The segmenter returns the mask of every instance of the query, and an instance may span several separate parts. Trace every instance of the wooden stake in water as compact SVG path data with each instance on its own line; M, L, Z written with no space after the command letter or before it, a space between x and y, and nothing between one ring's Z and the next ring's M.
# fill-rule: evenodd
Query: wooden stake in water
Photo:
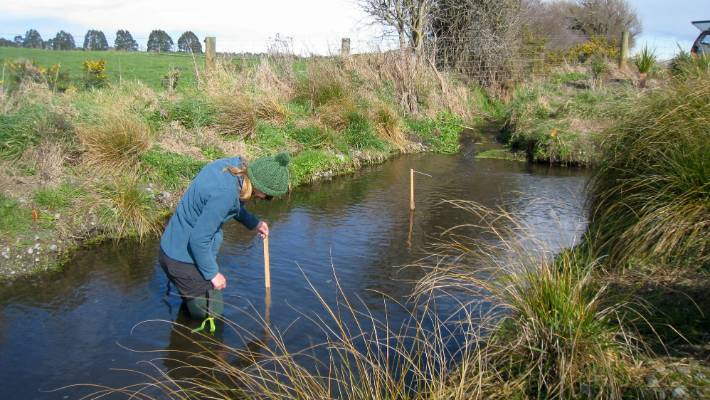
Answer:
M270 269L269 246L269 239L268 235L263 237L264 257L264 270L265 282L265 286L268 290L271 286L270 281Z
M414 169L410 169L410 211L411 211L415 210L414 189Z

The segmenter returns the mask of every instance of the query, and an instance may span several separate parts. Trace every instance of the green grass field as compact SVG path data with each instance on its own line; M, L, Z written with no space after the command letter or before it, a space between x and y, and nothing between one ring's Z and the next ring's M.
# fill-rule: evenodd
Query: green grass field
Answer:
M112 83L116 83L120 81L140 80L147 85L155 89L161 89L161 78L170 68L174 67L181 70L181 74L178 88L184 89L195 84L195 63L200 68L204 68L204 56L199 55L194 58L190 55L173 53L169 54L164 53L160 54L141 52L100 51L55 51L36 49L0 47L0 63L4 64L5 60L11 60L22 58L33 60L40 66L49 67L55 64L60 64L63 71L69 72L72 82L81 79L83 73L82 68L83 62L88 59L94 60L103 59L107 62L107 73Z

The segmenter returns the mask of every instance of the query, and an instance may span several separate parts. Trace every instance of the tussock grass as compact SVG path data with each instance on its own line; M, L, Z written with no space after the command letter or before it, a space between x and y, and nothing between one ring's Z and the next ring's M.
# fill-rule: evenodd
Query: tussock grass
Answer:
M136 174L125 174L120 177L108 177L94 183L93 191L98 195L96 210L102 229L112 237L129 237L136 236L141 240L148 236L157 235L160 231L161 224L158 218L159 214L155 208L155 203L151 196L144 190L143 185Z
M440 252L456 256L454 263L439 263L419 284L418 293L461 293L465 303L482 301L492 305L494 318L483 321L482 331L490 333L484 344L469 355L479 363L470 362L467 368L461 367L459 372L467 377L467 382L479 382L477 390L485 398L576 398L583 396L594 398L621 398L622 388L629 381L629 371L636 348L636 340L621 328L623 315L634 313L627 302L606 302L607 290L592 281L592 272L598 265L595 261L577 252L566 251L557 256L550 255L545 245L530 237L528 228L518 223L515 217L500 210L491 210L472 202L452 201L451 205L468 213L472 222L447 231L448 236L439 246ZM474 241L458 231L463 229L474 229L491 234L492 241Z
M77 135L86 151L83 157L84 162L91 166L99 167L109 170L119 170L135 165L141 155L150 149L152 142L149 128L145 121L134 115L125 113L112 112L101 116L99 120L94 123L81 125L78 129Z
M710 147L710 71L703 76L681 75L664 88L638 100L609 132L604 144L604 153L600 167L595 173L590 189L592 196L592 214L591 239L603 254L608 254L610 264L622 267L633 261L654 260L666 264L707 269L710 263Z

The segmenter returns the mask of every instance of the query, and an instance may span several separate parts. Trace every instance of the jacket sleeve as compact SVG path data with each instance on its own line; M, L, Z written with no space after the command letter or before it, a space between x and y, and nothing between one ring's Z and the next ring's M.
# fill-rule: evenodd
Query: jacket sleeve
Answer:
M244 225L247 229L252 230L256 228L260 221L258 218L249 212L247 210L242 202L240 202L240 208L237 214L234 219Z
M206 280L211 280L218 272L218 266L216 260L216 256L212 251L212 243L215 236L220 229L224 220L235 200L234 194L227 191L221 191L213 194L204 206L200 215L189 237L188 246L198 269Z

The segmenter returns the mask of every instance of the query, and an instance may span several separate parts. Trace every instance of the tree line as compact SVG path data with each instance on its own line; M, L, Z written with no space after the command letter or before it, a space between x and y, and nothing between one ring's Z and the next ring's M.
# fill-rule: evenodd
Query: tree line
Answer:
M71 34L62 30L57 33L54 38L44 41L38 31L34 29L29 29L24 36L18 35L11 40L0 38L0 46L9 47L35 48L53 50L74 50L78 48L74 38ZM175 46L172 38L164 30L153 30L148 37L147 52L170 52L174 51ZM99 30L91 29L85 34L83 44L80 48L84 50L103 51L111 49L104 33ZM186 31L179 38L177 42L177 52L201 54L203 52L201 42L192 31ZM117 30L112 49L120 51L139 51L139 45L128 30Z

